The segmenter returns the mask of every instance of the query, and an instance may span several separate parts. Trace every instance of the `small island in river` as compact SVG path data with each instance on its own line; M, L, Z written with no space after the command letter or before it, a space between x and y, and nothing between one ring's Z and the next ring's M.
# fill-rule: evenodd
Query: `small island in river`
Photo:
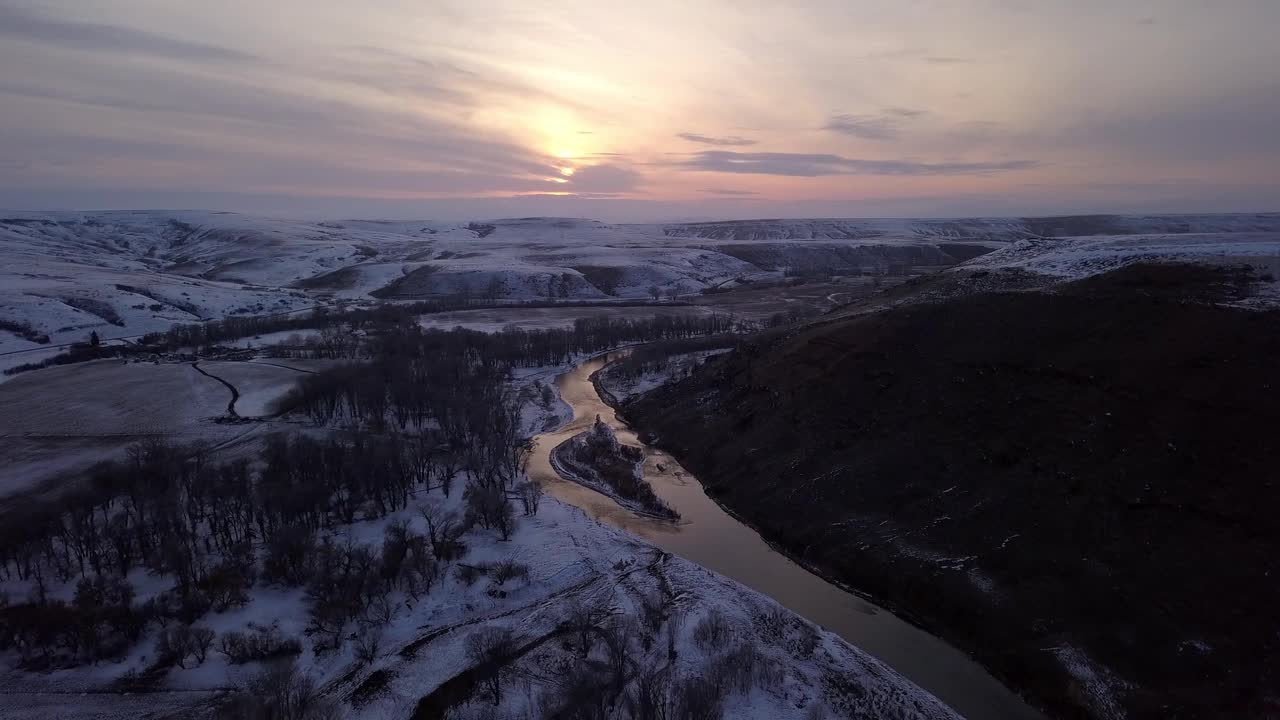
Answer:
M679 514L653 492L652 487L643 476L644 453L642 449L622 444L613 431L598 415L592 428L579 434L560 444L551 452L551 462L562 476L610 497L623 506L635 512L672 520L679 519Z

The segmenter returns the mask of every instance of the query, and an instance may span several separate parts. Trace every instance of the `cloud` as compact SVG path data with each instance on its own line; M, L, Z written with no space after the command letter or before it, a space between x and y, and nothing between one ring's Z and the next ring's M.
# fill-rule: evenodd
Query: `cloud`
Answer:
M948 56L932 56L924 58L926 62L932 64L965 64L973 62L971 59L962 57Z
M0 5L0 36L73 50L84 50L149 55L175 60L197 62L239 62L257 60L254 56L232 49L188 41L136 29L112 25L69 21L29 12L8 5Z
M703 144L718 146L748 146L757 144L757 140L736 136L715 137L694 133L684 132L676 136L688 141Z
M711 188L707 189L702 189L698 192L708 194L729 197L742 197L759 196L759 193L749 191L730 189Z
M756 174L801 177L840 175L937 176L944 175L980 175L1028 169L1040 166L1035 160L1019 160L996 162L962 162L928 163L904 160L872 160L847 158L832 154L764 153L743 153L727 151L706 151L695 154L687 160L678 163L679 167L693 171Z
M595 194L608 193L620 193L632 190L638 186L642 178L638 172L622 167L610 165L595 165L578 168L574 174L568 178L567 188L578 194L587 193Z
M882 141L896 139L902 127L912 119L924 115L927 111L905 108L888 108L877 115L864 115L842 114L832 116L823 129L863 139Z

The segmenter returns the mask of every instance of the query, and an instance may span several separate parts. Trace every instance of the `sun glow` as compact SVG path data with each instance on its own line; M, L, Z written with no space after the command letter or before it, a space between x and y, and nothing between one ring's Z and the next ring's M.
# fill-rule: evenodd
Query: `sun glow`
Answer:
M572 167L567 166L565 167L561 167L559 170L561 174L566 177L571 177L575 173L576 169Z

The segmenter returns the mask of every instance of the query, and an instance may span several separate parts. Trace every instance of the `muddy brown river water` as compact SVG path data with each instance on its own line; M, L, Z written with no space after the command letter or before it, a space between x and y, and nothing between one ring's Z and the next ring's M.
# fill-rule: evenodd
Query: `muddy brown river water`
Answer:
M869 601L815 575L770 547L755 531L730 515L707 496L699 482L668 454L640 443L635 434L600 397L589 377L609 361L602 356L585 362L556 379L561 396L574 410L573 420L557 430L537 436L528 467L529 475L544 482L550 495L580 508L599 521L608 523L767 595L794 612L822 626L876 657L971 720L1044 720L1042 716L961 651ZM586 429L598 415L614 429L622 443L645 448L644 474L656 492L682 515L680 523L671 523L643 517L624 509L604 495L560 478L550 465L549 453L556 445Z

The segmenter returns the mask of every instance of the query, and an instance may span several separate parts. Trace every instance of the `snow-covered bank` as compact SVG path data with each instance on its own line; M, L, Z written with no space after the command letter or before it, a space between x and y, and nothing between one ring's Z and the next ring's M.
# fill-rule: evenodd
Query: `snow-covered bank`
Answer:
M657 496L644 477L643 469L645 458L643 450L620 443L612 429L598 417L591 428L565 441L551 450L549 457L552 467L563 477L609 497L623 507L637 514L667 520L679 520L679 514Z

